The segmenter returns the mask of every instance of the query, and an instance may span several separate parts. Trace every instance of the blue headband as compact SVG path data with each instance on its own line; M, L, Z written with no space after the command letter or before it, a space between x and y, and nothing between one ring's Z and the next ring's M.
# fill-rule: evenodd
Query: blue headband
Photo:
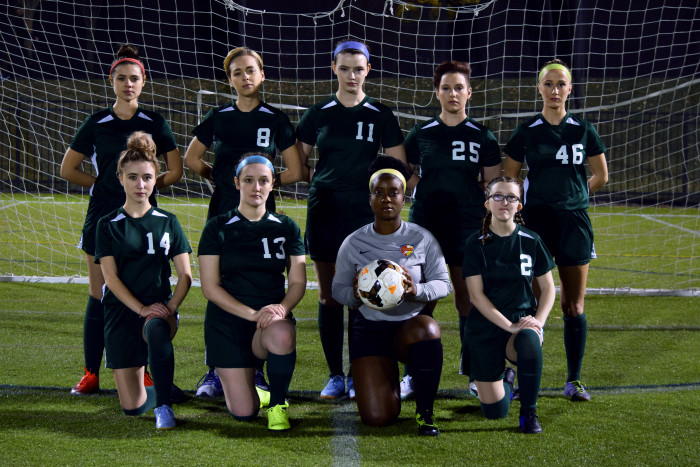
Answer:
M334 59L341 52L348 49L353 49L360 50L366 57L369 63L370 56L369 58L369 52L367 48L364 44L354 41L345 41L338 45L334 51Z
M240 162L237 167L236 172L236 176L237 178L243 167L249 164L258 163L263 164L269 167L274 176L275 171L273 166L271 162L265 157L260 155L253 155L247 157Z

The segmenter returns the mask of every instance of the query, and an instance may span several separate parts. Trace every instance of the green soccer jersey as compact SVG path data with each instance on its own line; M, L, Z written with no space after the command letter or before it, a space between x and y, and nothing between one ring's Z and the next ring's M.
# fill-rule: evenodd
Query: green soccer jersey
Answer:
M281 302L285 295L285 272L289 256L302 256L306 254L299 227L292 219L284 215L267 212L260 221L249 221L235 209L230 212L214 217L207 222L202 234L198 250L198 255L215 255L220 257L220 267L221 285L226 291L243 304L257 310L267 305Z
M162 302L170 297L171 293L170 279L171 273L170 259L184 253L191 253L192 249L175 215L155 207L141 218L132 218L121 208L103 217L97 224L95 263L99 263L101 258L110 256L114 257L120 279L133 295L145 304ZM106 304L118 304L119 300L106 286L102 302Z
M294 129L288 117L282 111L262 102L250 112L243 112L233 103L210 110L202 121L193 131L194 136L208 148L214 142L214 162L212 168L212 177L216 184L217 190L221 190L223 194L239 197L234 180L236 168L243 154L254 151L261 151L269 155L273 161L277 151L282 152L295 144Z
M420 166L420 179L414 194L414 200L410 208L411 218L424 219L427 211L447 207L453 214L474 217L478 226L485 213L485 197L479 182L480 171L484 167L491 167L501 164L500 148L494 135L489 129L469 118L455 126L449 126L442 122L438 116L428 121L416 125L407 136L405 143L408 163Z
M536 301L531 285L533 278L541 276L556 266L546 247L538 235L529 229L516 225L516 229L510 236L500 237L492 233L492 239L482 244L481 233L477 232L468 238L464 254L463 277L481 275L486 296L501 313L512 313L536 308Z
M111 106L88 117L78 130L71 144L70 148L90 159L95 169L97 176L96 180L90 191L91 196L124 196L124 190L117 177L117 163L121 152L125 150L128 137L134 132L142 131L150 135L157 147L157 154L164 154L177 148L173 134L168 124L162 116L155 112L139 108L130 120L122 120L115 115Z
M318 148L319 159L315 167L312 186L332 189L338 191L367 190L367 171L372 161L376 157L380 147L389 148L400 145L403 141L403 135L396 119L389 108L368 96L359 104L349 108L344 106L334 97L310 107L303 115L296 129L297 139L307 144Z
M573 210L587 208L589 203L587 179L584 163L585 158L602 154L607 150L591 123L569 113L558 126L550 125L540 113L525 122L518 125L504 149L505 153L515 161L527 163L528 173L524 184L525 192L524 204L537 205L546 204L556 209Z

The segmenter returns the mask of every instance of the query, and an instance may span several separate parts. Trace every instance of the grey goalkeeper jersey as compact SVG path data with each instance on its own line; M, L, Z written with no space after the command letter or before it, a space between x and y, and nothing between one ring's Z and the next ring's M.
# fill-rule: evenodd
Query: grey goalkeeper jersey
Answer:
M373 321L403 321L417 315L427 302L446 297L452 291L448 270L438 242L429 231L413 223L402 222L401 227L395 232L389 235L380 235L375 232L372 223L364 226L349 235L341 245L336 262L336 270L332 287L332 297L340 303L359 310L366 319ZM379 259L388 259L400 264L409 272L416 286L417 292L416 297L409 297L396 308L383 312L368 307L355 297L353 281L360 269L372 261Z

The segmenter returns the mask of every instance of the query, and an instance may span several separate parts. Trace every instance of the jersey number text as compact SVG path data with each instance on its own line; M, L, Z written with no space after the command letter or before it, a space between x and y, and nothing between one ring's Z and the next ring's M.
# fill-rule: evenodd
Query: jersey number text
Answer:
M358 130L356 137L356 140L362 140L363 138L363 122L359 121L361 122L357 122ZM367 139L368 142L373 142L373 135L374 125L375 124L372 123L368 124L368 134L369 132Z
M530 255L522 254L520 255L521 265L521 275L526 276L531 276L532 270L532 260Z
M461 141L453 141L452 144L453 149L452 154L453 160L462 161L466 159L466 153L465 155L466 146L465 142ZM480 144L473 142L469 142L469 152L472 154L469 156L469 160L477 164L479 160L479 156L478 149L480 148Z
M578 165L582 163L584 158L583 145L581 144L573 144L572 147L573 156L572 161L574 165ZM558 151L556 155L556 159L561 160L562 164L569 164L569 157L566 145L562 145Z
M271 132L269 128L259 128L257 134L257 139L256 143L258 147L268 147L270 144L270 134Z
M159 245L161 247L165 250L164 253L167 257L170 247L170 239L169 232L165 232L160 240ZM148 240L148 247L147 254L155 254L156 252L154 248L153 237L153 233L149 231L146 235Z
M286 240L284 237L280 237L273 239L273 244L279 244L279 252L275 253L275 257L279 259L285 259L285 252L283 246ZM268 259L272 257L270 252L267 238L263 238L262 240L264 251L263 258Z

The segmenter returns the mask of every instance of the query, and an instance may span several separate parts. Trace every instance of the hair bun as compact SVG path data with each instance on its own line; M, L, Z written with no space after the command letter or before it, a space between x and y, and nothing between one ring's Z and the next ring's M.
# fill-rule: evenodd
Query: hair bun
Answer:
M123 44L119 49L115 56L115 60L123 58L130 58L140 60L138 50L136 46L128 44Z
M127 141L127 150L133 150L140 151L151 156L156 156L156 146L154 142L148 134L142 131L137 131L130 135Z

